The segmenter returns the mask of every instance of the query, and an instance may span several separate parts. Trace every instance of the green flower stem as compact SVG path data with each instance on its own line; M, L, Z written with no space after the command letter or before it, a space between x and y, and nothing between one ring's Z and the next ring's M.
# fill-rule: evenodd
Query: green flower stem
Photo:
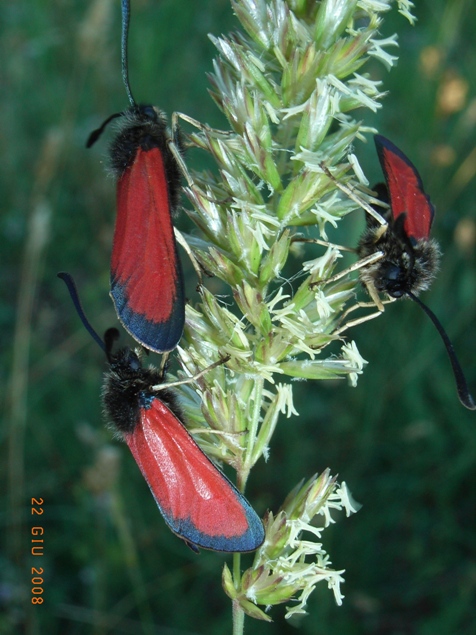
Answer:
M264 379L262 376L258 376L255 380L254 387L252 392L253 406L253 411L250 424L248 429L249 441L247 445L242 468L238 473L237 478L237 485L241 492L244 492L249 473L253 465L252 456L253 458L255 444L258 433L258 429L260 420L262 404L262 395L264 383Z
M258 377L255 382L251 397L253 400L253 411L248 431L250 441L247 445L242 468L237 471L237 487L243 494L245 489L247 480L252 466L252 460L254 445L258 432L262 403L262 394L264 383L263 377ZM235 599L232 603L233 607L232 611L233 623L233 635L242 635L244 631L244 622L245 614L239 602ZM241 553L233 553L233 579L235 587L238 591L241 585Z
M234 600L232 603L233 629L233 635L243 635L244 631L244 622L245 614L238 600ZM234 556L234 571L238 568L238 573L237 577L234 572L234 580L240 582L241 576L240 570L241 554L237 553Z

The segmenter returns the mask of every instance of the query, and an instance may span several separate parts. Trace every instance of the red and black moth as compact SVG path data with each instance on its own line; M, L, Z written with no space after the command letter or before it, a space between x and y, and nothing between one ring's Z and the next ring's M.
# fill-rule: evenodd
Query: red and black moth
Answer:
M105 375L102 397L106 416L119 437L126 442L152 493L159 509L168 527L194 550L201 548L226 552L246 552L256 550L264 542L264 530L262 522L247 500L202 451L183 425L181 411L174 393L169 389L161 387L165 374L152 367L143 369L138 351L125 347L113 352L113 346L119 335L116 328L107 329L103 341L90 324L83 311L73 279L65 272L57 276L65 282L82 323L106 354L109 368Z
M122 0L122 76L131 106L123 112L113 114L88 139L87 147L93 145L111 119L120 118L120 130L110 147L110 163L117 180L117 212L111 262L110 293L119 319L124 327L142 346L157 352L168 352L176 347L183 333L185 317L185 300L183 276L175 239L172 216L178 205L181 173L174 152L179 153L182 148L178 127L170 137L163 113L151 105L137 105L131 91L128 78L127 45L130 14L129 0Z
M468 388L464 374L457 358L452 344L436 316L418 297L419 293L429 288L431 282L437 272L440 256L439 248L436 242L429 237L435 211L429 197L424 191L421 178L416 168L404 153L385 137L377 134L374 139L379 159L384 175L386 183L375 186L379 198L390 206L382 214L382 208L378 208L379 213L383 215L388 224L386 231L382 233L382 227L373 216L367 215L367 227L358 245L358 253L361 259L379 251L383 253L383 257L375 263L361 268L359 276L378 305L378 293L382 292L393 298L408 297L418 304L433 322L443 341L449 356L455 378L459 400L467 409L475 410L476 406Z

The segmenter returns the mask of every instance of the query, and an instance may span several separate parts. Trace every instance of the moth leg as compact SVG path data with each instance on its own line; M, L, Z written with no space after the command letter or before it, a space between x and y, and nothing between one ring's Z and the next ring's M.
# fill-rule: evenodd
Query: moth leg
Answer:
M178 123L177 113L173 113L172 118L172 138L167 140L168 146L182 174L186 180L189 187L192 189L194 185L193 180L183 159L180 149L181 145L180 136L180 129ZM174 227L175 240L181 245L186 252L197 274L200 286L202 283L202 268L198 262L186 240L178 229Z
M374 239L374 243L378 243L378 242L386 232L388 226L383 226L381 225L376 231L375 229Z
M347 329L375 318L382 314L384 310L384 305L389 304L396 300L392 298L387 300L381 301L382 309L376 312L348 322L344 324L335 331L336 334L340 334ZM377 305L373 302L358 302L346 310L342 315L339 321L342 323L350 314L359 309L364 308L373 308Z
M212 128L206 124L200 122L189 116L179 112L172 113L172 132L175 139L180 137L179 131L181 130L179 126L179 118L189 123L198 129L205 135L212 138L216 138L227 139L232 138L236 135L231 131L223 131ZM176 156L177 162L185 177L192 195L199 198L204 198L216 204L218 200L216 195L207 195L203 190L199 190L190 175L181 156L177 157L174 152L174 156ZM189 147L198 147L202 149L209 148L209 144L199 142L194 139L194 143L189 143ZM221 201L224 204L231 201L231 197L228 197Z
M160 375L163 379L165 376L166 371L168 366L168 362L170 353L169 352L162 354L161 362L159 370Z
M333 243L315 238L306 238L301 235L296 235L291 238L291 243L306 243L317 244L326 247L333 247L341 251L345 251L353 253L357 253L357 249Z
M321 285L326 284L332 283L346 276L354 271L356 271L375 262L376 262L384 257L384 253L379 251L376 252L358 261L352 265L347 268L328 278L317 281L310 284L310 289Z
M155 391L162 390L181 385L193 383L199 379L204 375L214 368L226 363L230 359L229 355L222 357L218 360L199 372L193 376L180 380L173 382L159 384L155 386L152 386L150 390Z
M388 225L387 221L368 203L355 193L354 188L341 183L334 177L324 162L320 162L320 167L329 179L333 181L337 188L341 190L346 196L355 202L375 220L376 220L380 227L376 234L379 238L386 232ZM381 203L377 199L373 199L377 203Z
M202 434L218 436L229 438L240 437L245 436L249 432L246 430L235 432L231 432L223 430L216 430L212 428L208 428L187 428L189 433L195 435Z
M212 128L206 124L204 124L193 118L183 113L175 112L172 116L172 125L178 126L178 120L179 118L185 121L193 126L202 132L207 132L211 134L216 137L231 137L235 134L231 131L224 131Z
M384 312L384 307L382 301L379 296L376 288L375 285L369 282L364 282L365 286L369 294L375 305L376 305L380 312Z
M375 312L350 321L346 323L341 327L335 331L334 330L334 335L339 335L348 329L356 326L376 318L382 314L382 311L379 310Z
M189 187L193 188L194 184L193 180L184 161L180 150L181 142L181 133L177 113L172 113L172 137L168 139L168 146L179 168L187 182Z
M174 231L175 237L177 241L183 248L186 252L197 274L200 286L202 285L203 281L202 275L203 269L202 267L194 255L190 247L180 231L174 226Z

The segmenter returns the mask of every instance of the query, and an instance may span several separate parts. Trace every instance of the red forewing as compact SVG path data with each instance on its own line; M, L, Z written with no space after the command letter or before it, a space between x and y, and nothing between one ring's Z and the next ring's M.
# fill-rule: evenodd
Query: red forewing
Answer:
M385 177L388 189L391 211L395 221L402 214L406 215L403 227L406 234L410 239L418 240L429 236L434 214L434 208L428 196L424 191L420 175L412 163L391 141L380 135L375 135L374 139L379 158Z
M161 149L156 147L146 151L139 148L134 161L119 178L117 188L117 216L111 264L111 293L119 318L131 335L149 349L163 352L174 348L181 336L184 322L184 294L181 268L177 253L171 216L167 180Z
M263 525L245 498L213 464L200 449L173 412L157 397L148 396L148 404L140 407L140 419L132 431L123 435L153 494L159 508L171 530L184 539L196 546L220 551L247 551L256 549L264 540Z
M168 144L164 122L160 113L151 107L141 107L125 115L126 124L114 142L111 152L112 164L118 176L117 189L117 215L111 264L111 293L118 316L125 328L139 343L152 350L160 352L170 351L176 346L182 334L185 316L185 303L182 273L177 251L171 215L178 198L179 171Z

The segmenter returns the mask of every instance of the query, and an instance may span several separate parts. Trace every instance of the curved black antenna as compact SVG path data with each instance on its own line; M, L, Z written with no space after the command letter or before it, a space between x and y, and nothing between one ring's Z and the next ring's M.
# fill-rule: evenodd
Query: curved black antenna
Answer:
M72 277L69 273L61 272L56 275L65 282L76 310L84 326L96 342L97 342L104 352L106 352L105 344L93 328L86 317L80 301L76 285Z
M458 396L460 401L463 406L471 410L476 410L476 405L469 391L463 371L456 356L453 345L438 319L435 315L419 298L409 291L405 293L421 307L431 320L437 329L445 345L452 367L456 383Z
M122 24L121 47L122 77L129 101L131 106L135 108L137 105L132 94L129 82L128 73L128 36L130 17L130 0L122 0Z
M107 118L100 127L95 130L90 134L86 143L86 148L89 148L96 142L103 132L105 128L109 123L113 119L123 116L124 113L120 112L121 113L116 113Z
M113 361L113 357L112 349L115 342L119 339L120 335L119 331L114 327L110 327L112 328L107 329L105 333L104 338L105 350L107 358L110 363Z
M122 22L121 45L121 58L122 78L131 107L137 108L137 106L130 87L128 75L128 37L130 18L130 0L122 0ZM110 121L116 118L123 116L124 112L116 113L107 118L100 127L95 130L89 135L86 145L89 149L99 138Z

